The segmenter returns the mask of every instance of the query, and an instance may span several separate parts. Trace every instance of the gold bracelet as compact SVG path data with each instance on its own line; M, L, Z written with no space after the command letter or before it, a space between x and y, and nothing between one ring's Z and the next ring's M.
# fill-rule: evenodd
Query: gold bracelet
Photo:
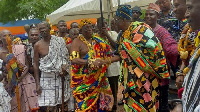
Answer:
M92 63L97 59L88 59L88 67L90 68L94 68L94 64Z
M80 56L78 51L72 51L72 53L70 55L70 60L72 60L76 58L80 58Z
M109 66L112 62L111 61L111 58L109 58Z

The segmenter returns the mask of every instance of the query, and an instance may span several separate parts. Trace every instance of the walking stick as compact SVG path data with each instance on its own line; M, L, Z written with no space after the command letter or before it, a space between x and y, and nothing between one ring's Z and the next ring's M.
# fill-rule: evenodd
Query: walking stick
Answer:
M100 11L101 17L102 27L104 27L103 19L103 15L102 6L102 0L100 0Z
M64 112L64 90L65 86L64 85L65 78L66 77L62 76L62 112Z

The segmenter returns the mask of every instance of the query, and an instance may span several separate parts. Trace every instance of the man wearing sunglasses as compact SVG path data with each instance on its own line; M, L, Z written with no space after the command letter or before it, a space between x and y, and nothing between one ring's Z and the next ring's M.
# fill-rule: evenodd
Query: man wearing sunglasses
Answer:
M132 8L132 16L133 22L136 21L142 22L145 21L140 18L141 14L142 16L141 8L137 6L136 6Z

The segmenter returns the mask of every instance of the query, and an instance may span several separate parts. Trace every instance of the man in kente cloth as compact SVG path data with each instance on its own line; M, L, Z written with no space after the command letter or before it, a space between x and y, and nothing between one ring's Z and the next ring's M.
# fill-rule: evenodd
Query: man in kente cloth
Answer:
M115 19L116 21L116 25L123 31L119 35L117 41L117 50L116 54L121 57L121 64L122 72L120 77L121 82L124 88L124 102L128 107L129 111L142 112L154 112L158 111L159 105L159 84L161 79L165 79L170 78L168 71L168 68L166 63L166 59L164 55L161 44L157 37L155 37L151 29L147 24L140 22L131 22L132 17L131 6L129 5L120 5L117 10ZM111 58L111 63L113 60Z
M70 57L71 61L72 59L71 78L71 86L73 89L73 95L75 98L77 102L77 107L76 111L79 112L104 112L112 109L113 101L112 91L111 91L109 83L107 77L105 76L107 67L111 63L110 59L112 55L110 51L110 47L107 42L106 42L101 38L98 37L93 34L91 21L87 19L84 19L80 21L79 27L82 31L82 35L78 36L72 43ZM102 65L103 61L104 59L106 63Z
M36 90L39 95L38 101L39 103L40 109L42 112L51 111L58 111L58 109L61 103L62 90L62 83L61 78L65 77L66 71L70 72L69 71L70 65L69 56L64 39L61 37L57 37L53 35L50 35L50 29L51 29L50 25L46 22L41 22L38 26L38 28L42 37L42 39L35 44L34 47L34 74L36 81ZM39 69L41 72L41 76L39 79ZM65 102L67 99L67 97L65 97ZM67 95L67 93L64 94Z

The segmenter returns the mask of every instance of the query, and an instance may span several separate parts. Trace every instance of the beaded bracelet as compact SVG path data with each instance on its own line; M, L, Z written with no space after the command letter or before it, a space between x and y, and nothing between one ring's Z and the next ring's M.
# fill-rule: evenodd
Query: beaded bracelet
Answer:
M184 71L180 70L176 72L176 77L180 76L184 76L183 73L183 72Z

